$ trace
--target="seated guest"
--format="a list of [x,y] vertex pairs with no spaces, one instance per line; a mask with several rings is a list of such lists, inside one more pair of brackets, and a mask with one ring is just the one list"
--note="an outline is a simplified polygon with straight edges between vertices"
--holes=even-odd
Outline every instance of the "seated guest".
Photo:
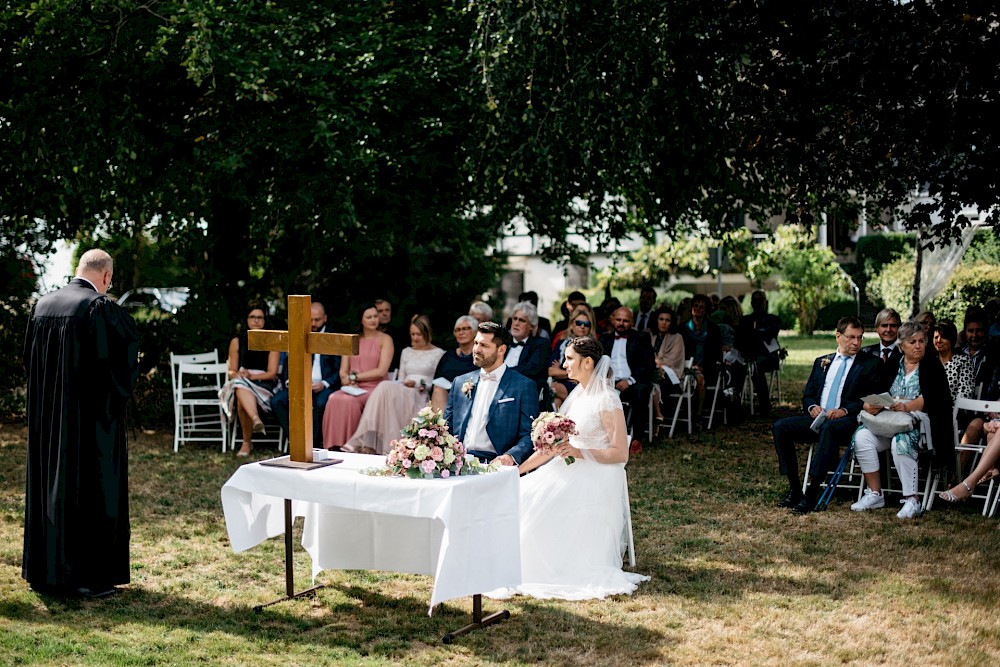
[[634,437],[629,449],[634,453],[641,451],[642,440],[652,435],[643,433],[648,426],[648,406],[652,385],[655,358],[648,334],[641,334],[632,327],[632,311],[626,307],[620,307],[611,314],[614,332],[602,335],[599,340],[610,358],[615,388],[619,393],[621,400],[631,405]]
[[933,342],[937,355],[945,370],[953,402],[960,397],[971,398],[975,397],[975,388],[973,368],[971,361],[965,353],[955,350],[957,339],[957,329],[954,323],[948,320],[943,320],[934,327]]
[[676,325],[679,331],[681,326],[685,325],[691,317],[692,298],[688,297],[684,297],[678,304],[675,314]]
[[401,350],[409,344],[408,330],[405,330],[400,327],[392,325],[392,305],[387,299],[376,299],[374,303],[378,313],[379,319],[379,331],[386,333],[392,338],[394,347],[394,354],[389,369],[391,371],[399,368]]
[[898,345],[898,331],[902,321],[898,312],[891,308],[885,308],[876,315],[875,322],[875,331],[879,338],[879,342],[862,348],[862,352],[875,356],[882,362],[880,368],[885,377],[883,379],[886,387],[893,381],[902,353]]
[[[898,338],[903,355],[898,367],[896,376],[887,391],[897,400],[888,410],[911,413],[924,412],[930,417],[931,436],[935,451],[947,456],[946,450],[954,454],[951,431],[951,398],[943,367],[933,354],[927,354],[927,336],[921,324],[909,320],[900,327]],[[889,437],[876,435],[865,426],[859,427],[854,436],[855,456],[863,474],[867,486],[861,499],[850,507],[854,511],[865,511],[885,507],[885,501],[881,491],[880,464],[878,454],[889,449],[901,483],[904,500],[903,508],[895,515],[901,519],[914,518],[921,513],[917,479],[920,432],[919,421],[915,428]],[[874,416],[884,409],[879,406],[864,404],[863,409]]]
[[[789,492],[778,505],[803,514],[813,511],[820,492],[820,486],[838,459],[839,447],[849,441],[857,426],[857,417],[862,407],[861,398],[875,390],[878,377],[878,361],[870,355],[858,354],[864,332],[862,323],[858,318],[850,316],[840,319],[836,329],[837,352],[816,358],[803,394],[803,413],[776,421],[772,429],[780,469],[789,481]],[[809,480],[805,495],[802,490],[795,447],[797,443],[817,443],[810,469],[806,471]],[[815,432],[811,426],[822,412],[826,417]]]
[[549,356],[549,348],[546,340],[532,336],[531,332],[536,328],[538,319],[537,312],[531,302],[521,302],[516,304],[512,313],[510,333],[513,340],[505,358],[505,365],[516,370],[522,375],[532,380],[540,391],[548,382],[547,364]]
[[[330,395],[340,387],[340,356],[313,354],[311,358],[311,385],[313,409],[312,413],[313,425],[313,447],[322,447],[322,422],[326,404]],[[289,426],[289,393],[287,387],[275,392],[270,401],[271,406],[280,425],[288,434]],[[327,317],[324,306],[315,300],[311,305],[311,331],[316,332],[326,332]],[[283,377],[287,381],[287,363],[282,363]],[[286,352],[281,354],[283,360],[287,358]]]
[[236,456],[245,457],[251,452],[253,433],[265,433],[265,427],[259,416],[259,410],[271,411],[270,398],[276,385],[280,353],[248,349],[247,330],[252,329],[264,329],[265,315],[263,303],[253,302],[249,305],[246,317],[246,326],[230,343],[228,357],[228,381],[221,394],[226,414],[232,419],[234,403],[241,428],[243,443]]
[[640,289],[639,304],[639,308],[634,312],[636,330],[640,332],[652,331],[656,331],[656,313],[655,309],[656,293],[652,286],[646,285]]
[[991,357],[990,350],[986,347],[989,324],[983,309],[975,306],[967,309],[964,318],[964,332],[965,344],[960,350],[968,356],[971,363],[975,384],[985,384],[991,377],[996,363]]
[[657,422],[663,422],[662,405],[662,396],[677,391],[683,378],[686,357],[683,337],[676,330],[673,319],[674,315],[669,306],[663,305],[656,312],[656,330],[648,332],[655,357],[655,366],[663,372],[663,377],[652,385],[654,417]]
[[684,339],[686,353],[694,360],[691,369],[696,378],[696,414],[700,420],[705,397],[705,386],[713,383],[717,377],[722,359],[721,333],[718,326],[707,319],[707,313],[711,302],[706,295],[698,294],[693,297],[691,307],[691,319],[679,328]]
[[[552,335],[551,329],[551,325],[548,319],[537,315],[538,324],[534,328],[531,335],[545,339],[550,339]],[[532,290],[519,294],[518,302],[530,302],[535,308],[537,314],[538,304],[538,294]],[[511,320],[509,317],[504,328],[511,329]]]
[[446,404],[448,395],[455,377],[475,370],[472,353],[474,340],[479,322],[471,316],[465,315],[457,319],[454,326],[453,333],[457,346],[454,350],[449,349],[444,353],[439,361],[434,373],[432,397],[432,409],[443,411]]
[[598,319],[598,324],[594,334],[600,336],[614,332],[614,327],[611,320],[613,314],[618,308],[622,307],[620,300],[610,295],[610,290],[606,289],[606,297],[599,307],[595,310],[595,314]]
[[492,321],[494,316],[493,309],[487,304],[481,301],[475,301],[470,306],[469,312],[468,314],[477,320],[477,322],[482,323]]
[[570,317],[575,308],[582,303],[586,303],[586,297],[582,292],[576,291],[572,291],[567,296],[561,310],[564,316],[563,320],[555,325],[552,331],[553,341],[555,341],[556,337],[567,329],[570,321]]
[[570,392],[575,388],[577,383],[570,379],[564,366],[565,362],[565,352],[571,340],[578,337],[593,337],[594,324],[596,320],[593,312],[588,305],[584,303],[576,307],[573,311],[567,336],[565,336],[558,342],[550,358],[548,370],[548,375],[552,380],[551,386],[554,396],[553,401],[557,411]]
[[752,293],[750,301],[752,312],[742,317],[736,335],[735,346],[745,361],[754,364],[754,371],[751,377],[754,392],[763,415],[771,412],[770,394],[766,374],[779,368],[778,345],[778,337],[782,322],[777,316],[768,313],[768,301],[764,291],[757,290]]
[[959,502],[971,496],[973,490],[977,485],[986,483],[998,475],[996,464],[1000,454],[1000,421],[992,421],[985,423],[984,430],[989,436],[986,447],[982,453],[978,463],[969,476],[953,487],[939,494],[939,498],[952,503]]
[[736,330],[741,325],[743,317],[742,309],[737,299],[732,296],[726,296],[720,300],[717,312],[721,314],[718,323],[723,356],[722,360],[729,372],[728,384],[724,388],[730,390],[727,394],[732,397],[730,407],[734,410],[741,405],[742,392],[747,372],[747,363],[735,346]]
[[371,454],[388,454],[390,441],[399,437],[402,429],[429,402],[434,372],[445,351],[432,344],[432,333],[429,319],[421,314],[412,318],[410,326],[410,345],[401,352],[398,382],[381,382],[371,392],[371,397],[365,407],[354,435],[342,446],[343,451]]
[[[376,307],[372,304],[362,307],[361,336],[359,343],[359,354],[355,356],[341,356],[340,376],[342,388],[332,394],[327,404],[323,419],[323,446],[327,449],[342,447],[356,430],[365,406],[376,386],[385,380],[393,357],[394,344],[390,336],[378,330],[379,321]],[[357,395],[343,391],[347,387],[364,392]]]
[[929,311],[921,311],[914,319],[925,329],[925,333],[930,336],[933,329],[937,322],[933,313]]

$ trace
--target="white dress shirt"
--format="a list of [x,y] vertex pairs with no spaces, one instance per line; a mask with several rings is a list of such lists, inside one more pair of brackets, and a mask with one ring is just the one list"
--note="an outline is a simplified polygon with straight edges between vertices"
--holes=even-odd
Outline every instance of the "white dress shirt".
[[826,376],[819,406],[821,407],[827,405],[827,399],[830,392],[833,381],[839,372],[839,368],[841,364],[847,364],[840,382],[840,386],[837,388],[836,401],[835,405],[839,408],[841,404],[841,398],[846,381],[854,361],[854,357],[841,355],[839,351],[827,369]]
[[518,366],[520,357],[524,347],[523,343],[526,343],[527,337],[522,341],[513,341],[516,343],[520,342],[522,345],[511,345],[506,354],[504,364],[505,365],[510,368],[515,368]]
[[501,364],[491,372],[496,376],[496,380],[483,380],[482,375],[486,372],[481,369],[474,395],[473,403],[463,442],[467,450],[473,450],[497,453],[487,433],[486,427],[490,409],[500,381],[505,373],[506,365]]
[[627,360],[627,338],[624,337],[615,339],[610,355],[612,368],[614,376],[616,382],[623,379],[628,379],[632,385],[632,372]]

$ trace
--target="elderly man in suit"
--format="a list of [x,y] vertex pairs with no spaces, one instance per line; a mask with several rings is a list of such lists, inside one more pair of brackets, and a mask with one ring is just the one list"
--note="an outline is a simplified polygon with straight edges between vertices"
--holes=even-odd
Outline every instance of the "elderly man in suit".
[[521,464],[532,452],[531,425],[538,412],[538,393],[534,383],[505,364],[504,359],[511,344],[510,332],[492,321],[479,324],[473,348],[473,361],[479,370],[459,376],[454,380],[443,415],[450,427],[450,431],[463,442],[468,452],[484,460],[498,459],[504,466]]
[[531,302],[523,301],[515,305],[510,321],[509,329],[511,337],[511,343],[505,359],[505,364],[534,382],[538,391],[547,386],[549,358],[550,354],[549,341],[531,334],[538,324],[537,310]]
[[655,356],[648,334],[637,332],[633,327],[633,315],[630,309],[623,306],[613,311],[610,317],[614,332],[603,334],[599,339],[610,359],[616,388],[619,392],[621,400],[628,403],[632,409],[632,424],[634,428],[634,439],[630,446],[633,452],[641,450],[641,441],[651,435],[644,432],[648,425],[649,396],[652,389],[653,374],[655,367]]
[[[879,390],[879,362],[874,355],[859,353],[864,330],[861,321],[857,317],[847,316],[838,321],[836,334],[837,352],[816,358],[803,395],[803,414],[777,420],[773,426],[773,436],[781,470],[788,478],[790,490],[779,506],[804,514],[810,512],[815,508],[821,485],[836,459],[840,444],[849,440],[857,425],[857,417],[862,407],[861,397]],[[804,495],[801,489],[795,446],[796,442],[817,443],[816,452],[809,471],[809,483]],[[820,414],[825,414],[825,419],[814,431],[812,425]]]
[[879,338],[879,342],[862,348],[862,352],[874,356],[880,360],[880,376],[883,381],[888,379],[887,385],[891,383],[895,376],[902,353],[898,344],[898,333],[901,322],[901,318],[898,312],[891,308],[885,308],[876,315],[875,322],[875,330]]
[[[313,447],[322,447],[322,423],[326,405],[330,396],[340,388],[340,357],[336,355],[321,355],[313,354],[311,363],[313,412]],[[287,435],[289,428],[289,393],[287,388],[279,390],[271,397],[270,403],[276,418]],[[311,303],[311,331],[326,332],[327,315],[322,303],[315,301]],[[287,381],[287,352],[281,352],[281,363],[283,380]]]

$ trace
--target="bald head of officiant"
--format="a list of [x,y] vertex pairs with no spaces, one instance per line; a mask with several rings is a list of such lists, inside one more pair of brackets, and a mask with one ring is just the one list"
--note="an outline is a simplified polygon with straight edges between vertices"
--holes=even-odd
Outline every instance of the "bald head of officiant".
[[88,281],[100,294],[106,294],[111,286],[113,275],[113,259],[107,252],[100,249],[92,249],[87,251],[81,256],[74,276]]

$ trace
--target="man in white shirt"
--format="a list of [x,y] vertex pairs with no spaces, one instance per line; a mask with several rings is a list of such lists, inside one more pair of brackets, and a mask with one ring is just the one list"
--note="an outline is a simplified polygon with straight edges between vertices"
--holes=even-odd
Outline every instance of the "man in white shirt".
[[[336,355],[326,355],[312,354],[312,361],[313,435],[313,447],[322,447],[322,421],[326,404],[331,394],[340,388],[340,357]],[[289,400],[287,387],[275,392],[270,401],[271,406],[277,420],[287,435],[289,427]],[[326,332],[327,317],[324,306],[315,300],[311,305],[311,331],[316,332]],[[287,354],[282,352],[282,378],[287,381]]]
[[538,414],[538,391],[533,382],[505,364],[505,357],[512,341],[509,332],[498,324],[486,322],[479,325],[473,348],[473,361],[479,370],[459,376],[453,382],[443,416],[449,424],[451,433],[462,441],[468,452],[483,460],[497,459],[504,465],[518,465],[529,456],[533,448],[531,440],[531,423]]
[[514,308],[510,321],[511,344],[505,359],[506,366],[515,369],[522,375],[533,381],[539,391],[547,385],[548,373],[549,349],[548,340],[531,335],[538,323],[537,311],[531,302],[520,302]]

